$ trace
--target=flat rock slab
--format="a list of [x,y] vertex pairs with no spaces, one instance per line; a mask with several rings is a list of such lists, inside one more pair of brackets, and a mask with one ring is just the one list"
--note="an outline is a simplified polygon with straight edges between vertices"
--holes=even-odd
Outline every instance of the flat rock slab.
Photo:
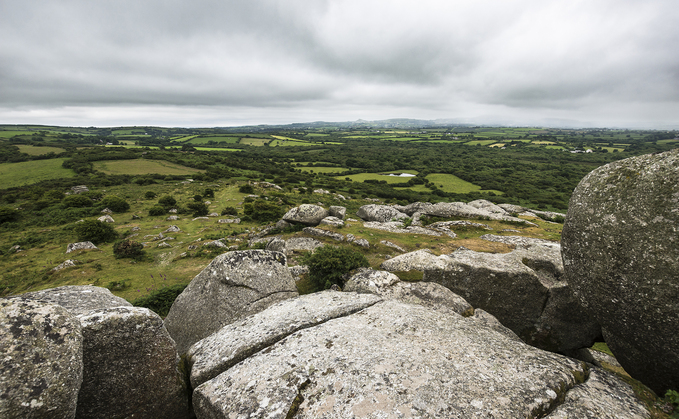
[[74,418],[76,413],[76,404],[83,375],[83,356],[81,328],[79,321],[61,306],[27,299],[0,299],[0,417],[5,419],[34,418]]
[[273,305],[261,312],[226,326],[217,332],[193,345],[187,353],[188,360],[191,366],[191,383],[194,388],[215,377],[249,356],[279,341],[285,337],[299,330],[308,328],[325,322],[331,319],[347,316],[381,301],[376,295],[324,291],[287,300]]
[[55,288],[22,294],[21,297],[24,298],[57,304],[63,307],[74,315],[82,315],[94,310],[99,310],[117,307],[133,307],[128,301],[120,297],[115,296],[106,288],[90,286],[63,286]]
[[362,417],[379,418],[420,417],[511,418],[538,417],[555,407],[568,390],[587,378],[586,364],[562,356],[533,348],[457,315],[442,313],[413,305],[385,300],[353,315],[327,321],[312,328],[298,331],[265,350],[256,354],[195,389],[193,403],[197,416],[203,418],[285,418],[345,418]]
[[442,236],[443,233],[429,229],[421,227],[416,226],[412,226],[404,227],[403,223],[398,221],[380,222],[369,221],[364,223],[363,226],[366,228],[376,229],[395,233],[404,234],[420,234],[434,236]]
[[447,256],[437,256],[427,249],[423,249],[403,254],[384,261],[380,266],[380,268],[390,272],[403,271],[409,271],[414,270],[424,272],[425,269],[434,269],[438,267],[441,268],[445,265]]
[[299,206],[291,209],[282,217],[284,221],[295,224],[303,224],[313,226],[318,225],[320,221],[329,215],[328,211],[319,205],[307,204],[303,204]]

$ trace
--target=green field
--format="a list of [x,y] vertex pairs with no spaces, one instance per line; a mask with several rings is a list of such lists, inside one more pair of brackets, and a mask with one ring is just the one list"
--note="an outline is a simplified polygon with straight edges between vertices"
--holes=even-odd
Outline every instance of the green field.
[[42,147],[27,145],[15,145],[19,148],[20,152],[25,153],[31,155],[43,155],[52,152],[56,154],[66,151],[62,148],[48,146]]
[[349,170],[349,169],[341,167],[300,167],[300,169],[304,172],[311,173],[309,172],[318,173],[340,173]]
[[30,161],[17,163],[6,163],[0,164],[0,182],[3,188],[7,188],[21,186],[35,183],[40,181],[47,180],[71,177],[76,176],[72,170],[63,168],[62,163],[67,159],[63,158],[57,159],[41,160]]
[[[409,182],[410,177],[405,177],[389,176],[378,173],[362,173],[347,176],[345,176],[355,182],[362,182],[366,180],[386,181],[388,184]],[[409,173],[415,175],[419,172],[413,170],[404,170],[400,171],[385,172],[388,173]]]
[[217,143],[234,144],[238,143],[240,136],[198,136],[200,137],[195,137],[186,142],[190,144],[206,144],[211,141]]
[[465,145],[484,145],[484,146],[493,144],[497,142],[497,140],[476,140],[474,141],[470,141],[465,143]]
[[25,135],[30,134],[33,132],[27,131],[7,130],[0,130],[0,138],[8,138],[12,137],[16,135]]
[[[498,195],[502,195],[503,192],[495,190],[482,190],[480,186],[471,183],[463,180],[456,176],[449,174],[435,174],[427,175],[426,179],[445,192],[456,193],[464,193],[475,192],[488,193],[492,192]],[[425,192],[430,191],[425,185],[417,185],[409,188],[415,191]]]
[[135,175],[150,174],[173,175],[188,175],[196,173],[204,172],[204,170],[200,170],[187,167],[161,160],[133,159],[135,160],[118,160],[100,161],[94,162],[94,169],[107,174],[124,174]]
[[271,142],[272,140],[271,139],[255,138],[242,138],[240,144],[246,145],[257,146],[263,146],[267,143]]

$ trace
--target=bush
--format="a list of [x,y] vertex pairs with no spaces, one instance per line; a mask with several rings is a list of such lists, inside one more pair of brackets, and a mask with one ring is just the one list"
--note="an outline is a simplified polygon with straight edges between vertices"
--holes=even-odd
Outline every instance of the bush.
[[166,195],[165,195],[158,200],[158,204],[163,207],[167,209],[169,209],[175,206],[177,202],[172,196]]
[[126,258],[130,258],[136,260],[140,260],[144,258],[145,253],[143,249],[144,247],[141,243],[130,240],[124,240],[115,243],[113,247],[113,252],[116,259]]
[[75,208],[79,208],[90,207],[94,204],[92,200],[86,196],[82,195],[70,195],[65,197],[63,201],[64,205],[68,208],[72,207]]
[[343,276],[352,270],[361,267],[368,267],[369,263],[365,256],[359,251],[347,247],[327,246],[323,246],[302,258],[302,263],[309,266],[309,278],[316,286],[317,290],[328,289],[335,283],[341,287],[345,284]]
[[19,218],[19,211],[16,210],[8,207],[0,207],[0,224],[2,224],[8,222],[14,222],[18,220]]
[[187,208],[191,211],[194,217],[204,216],[208,215],[209,211],[208,206],[201,202],[191,202],[187,204]]
[[234,207],[227,207],[222,210],[221,215],[234,215],[234,216],[238,214],[238,210]]
[[197,194],[193,196],[194,201],[197,202],[202,202],[203,198],[201,195]]
[[252,185],[248,184],[246,184],[239,187],[239,192],[243,193],[250,194],[254,193],[254,189]]
[[74,229],[79,241],[89,241],[95,244],[103,243],[113,241],[117,239],[118,235],[113,226],[107,223],[96,220],[86,220],[76,225]]
[[175,285],[173,286],[165,287],[153,292],[147,296],[138,298],[132,302],[133,306],[141,307],[145,307],[153,311],[162,317],[166,317],[176,297],[183,292],[187,285]]
[[49,190],[43,195],[43,199],[45,200],[52,201],[57,201],[59,202],[64,199],[65,195],[64,193],[58,190]]
[[210,188],[206,188],[204,191],[203,196],[206,198],[214,198],[214,190]]
[[153,199],[158,195],[155,192],[151,191],[147,191],[144,196],[147,199]]
[[250,216],[253,220],[261,222],[276,221],[282,217],[285,213],[285,209],[279,205],[265,201],[259,200],[252,203],[248,203],[244,204],[244,214]]
[[130,207],[129,203],[128,203],[123,199],[115,195],[105,196],[101,202],[101,205],[106,208],[108,208],[114,212],[118,213],[122,213],[128,211]]
[[156,205],[156,206],[150,208],[149,211],[149,215],[152,216],[162,216],[166,214],[168,212],[167,211],[164,207]]

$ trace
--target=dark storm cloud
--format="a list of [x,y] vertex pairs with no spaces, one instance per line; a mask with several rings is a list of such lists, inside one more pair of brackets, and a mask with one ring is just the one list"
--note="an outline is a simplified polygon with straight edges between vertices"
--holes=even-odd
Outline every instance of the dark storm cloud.
[[551,1],[526,0],[434,1],[317,0],[277,1],[92,1],[70,0],[55,2],[6,0],[0,3],[0,124],[65,119],[85,125],[125,123],[168,123],[220,125],[247,123],[401,117],[470,119],[478,122],[533,123],[556,118],[601,125],[679,125],[679,30],[676,24],[679,13],[672,0],[620,1]]

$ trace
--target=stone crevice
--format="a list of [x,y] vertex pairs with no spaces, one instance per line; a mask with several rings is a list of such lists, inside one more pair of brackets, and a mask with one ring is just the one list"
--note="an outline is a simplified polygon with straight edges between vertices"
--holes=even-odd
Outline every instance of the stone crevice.
[[563,405],[569,392],[579,385],[587,383],[590,377],[590,370],[587,364],[583,362],[580,362],[583,368],[584,374],[579,371],[573,370],[572,372],[574,380],[573,382],[567,381],[562,382],[561,387],[557,389],[552,389],[558,396],[551,402],[547,408],[543,410],[540,407],[531,413],[533,418],[538,419],[545,418],[555,411],[559,406]]

